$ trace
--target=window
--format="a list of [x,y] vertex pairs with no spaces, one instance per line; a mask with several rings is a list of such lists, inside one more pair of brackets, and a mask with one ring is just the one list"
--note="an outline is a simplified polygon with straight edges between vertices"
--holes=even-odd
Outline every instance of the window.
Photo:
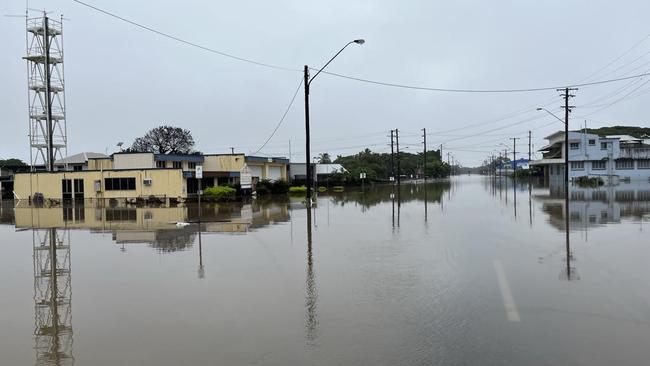
[[136,190],[135,178],[126,177],[128,178],[105,178],[105,190],[109,191],[124,190]]
[[174,161],[173,164],[173,168],[176,169],[181,169],[182,167],[182,162],[178,161]]
[[156,167],[159,168],[165,168],[166,166],[165,161],[156,161]]
[[571,170],[584,170],[584,162],[580,161],[575,161],[577,162],[571,162]]
[[83,166],[81,165],[76,165],[74,166],[73,167],[73,171],[81,171],[83,170]]
[[122,208],[117,208],[113,209],[106,209],[106,221],[137,221],[137,213],[136,209]]
[[196,163],[194,162],[188,162],[188,169],[192,170],[196,168]]
[[630,159],[618,159],[620,160],[616,160],[615,167],[616,165],[616,169],[623,170],[629,170],[634,169],[634,160]]
[[591,146],[595,146],[596,142],[596,140],[595,139],[592,139],[588,140],[588,145]]
[[607,162],[605,161],[593,161],[591,162],[592,166],[592,169],[595,170],[605,170]]
[[650,159],[640,159],[642,160],[637,160],[637,165],[638,169],[650,169]]
[[608,143],[604,142],[601,142],[600,146],[601,150],[607,150],[608,148]]
[[579,149],[580,145],[580,143],[570,143],[570,148],[571,150],[575,150]]

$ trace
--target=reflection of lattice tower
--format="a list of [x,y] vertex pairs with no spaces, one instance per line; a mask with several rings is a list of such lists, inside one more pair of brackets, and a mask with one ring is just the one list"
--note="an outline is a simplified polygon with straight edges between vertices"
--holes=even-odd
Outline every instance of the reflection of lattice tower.
[[72,353],[73,335],[71,323],[71,283],[70,272],[71,268],[69,235],[66,231],[62,233],[56,229],[49,229],[45,230],[33,230],[34,297],[35,305],[35,327],[34,331],[36,358],[36,365],[74,365],[74,360]]
[[63,62],[63,36],[62,22],[50,19],[46,14],[41,18],[27,18],[27,54],[24,58],[28,61],[28,92],[30,153],[31,165],[44,164],[47,170],[53,170],[54,161],[64,157],[67,152],[67,133],[65,115],[64,79]]

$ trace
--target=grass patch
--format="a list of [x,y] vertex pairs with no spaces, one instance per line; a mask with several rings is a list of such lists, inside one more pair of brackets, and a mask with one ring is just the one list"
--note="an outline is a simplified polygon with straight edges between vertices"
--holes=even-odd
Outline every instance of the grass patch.
[[217,186],[211,187],[206,188],[203,192],[203,197],[210,200],[221,201],[230,201],[235,199],[236,195],[236,189],[226,186]]
[[289,193],[306,193],[307,189],[307,187],[305,186],[291,186],[293,187],[289,187]]

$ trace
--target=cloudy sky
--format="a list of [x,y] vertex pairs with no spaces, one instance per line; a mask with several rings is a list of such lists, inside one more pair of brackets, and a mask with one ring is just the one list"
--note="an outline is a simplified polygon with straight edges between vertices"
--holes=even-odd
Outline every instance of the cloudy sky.
[[[182,1],[86,0],[90,4],[202,46],[252,60],[299,70],[306,64],[318,68],[351,39],[364,38],[367,44],[350,46],[328,67],[328,71],[375,81],[425,87],[461,89],[501,89],[549,87],[623,77],[650,71],[650,1],[501,1],[435,1],[429,0],[377,1],[246,1]],[[50,10],[53,17],[62,14],[67,18],[64,37],[69,154],[85,151],[113,152],[121,140],[127,145],[153,127],[164,123],[191,129],[200,151],[214,153],[231,151],[254,153],[266,140],[280,120],[302,78],[302,72],[268,68],[228,58],[171,40],[102,14],[70,0],[30,0],[29,8]],[[388,87],[321,74],[311,85],[312,153],[352,154],[367,146],[374,151],[389,151],[389,130],[399,128],[403,148],[421,150],[421,128],[427,128],[429,146],[440,145],[467,166],[478,164],[493,151],[511,145],[510,137],[523,137],[518,143],[525,146],[528,130],[532,130],[534,146],[541,147],[545,136],[563,127],[550,116],[534,110],[540,104],[560,114],[561,99],[554,90],[524,93],[456,93]],[[29,160],[27,104],[24,19],[4,16],[0,20],[1,131],[0,158],[15,157]],[[587,123],[589,127],[617,124],[649,126],[650,77],[580,88],[575,94],[572,128]],[[304,97],[300,91],[284,122],[261,153],[288,156],[290,143],[292,159],[304,159]],[[1,15],[25,14],[24,0],[2,0]]]

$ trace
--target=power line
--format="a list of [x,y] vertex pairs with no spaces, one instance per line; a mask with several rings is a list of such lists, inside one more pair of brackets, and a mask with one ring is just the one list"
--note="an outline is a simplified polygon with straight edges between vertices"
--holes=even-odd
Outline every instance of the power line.
[[79,0],[72,0],[72,1],[89,8],[124,22],[148,31],[184,44],[226,57],[240,61],[265,67],[270,68],[287,71],[299,71],[301,70],[269,64],[238,56],[218,50],[192,42],[173,35],[133,21],[108,11],[84,2]]
[[292,106],[299,91],[303,83],[303,82],[302,78],[290,102],[278,123],[271,134],[264,143],[254,154],[258,153],[262,150],[275,134],[279,128],[282,124],[284,120]]
[[343,78],[366,83],[391,87],[418,90],[457,93],[515,93],[534,92],[554,90],[567,87],[572,88],[593,86],[648,76],[650,73],[645,73],[617,78],[584,83],[571,84],[564,86],[552,86],[532,88],[494,89],[454,89],[429,87],[383,82],[345,75],[326,71],[322,71],[322,73]]
[[[420,86],[386,82],[361,78],[327,71],[321,71],[324,74],[371,84],[405,89],[455,93],[520,93],[546,91],[569,87],[571,88],[592,86],[633,79],[650,75],[650,73],[646,73],[598,81],[557,86],[553,86],[529,88],[493,89],[465,89],[461,88],[457,89]],[[175,41],[213,53],[236,60],[264,67],[287,71],[300,72],[299,69],[275,65],[238,56],[195,43],[173,35],[139,23],[79,0],[71,0],[74,2],[98,12],[145,30]]]

